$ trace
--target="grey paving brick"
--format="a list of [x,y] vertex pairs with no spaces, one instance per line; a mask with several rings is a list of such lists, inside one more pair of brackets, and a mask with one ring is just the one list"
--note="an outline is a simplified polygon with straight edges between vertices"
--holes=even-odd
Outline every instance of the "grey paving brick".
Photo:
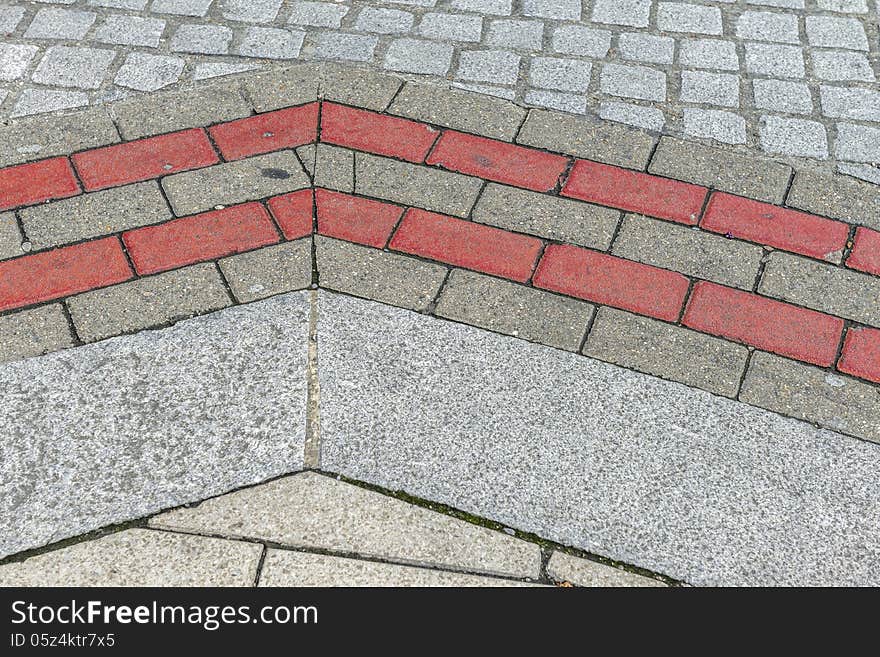
[[609,248],[621,214],[614,210],[589,204],[490,183],[483,192],[473,212],[473,220],[517,232],[527,233],[602,250]]
[[[758,289],[759,293],[837,316],[874,326],[880,326],[880,278],[781,252],[774,252],[769,257]],[[839,253],[829,257],[839,261]]]
[[728,151],[670,137],[664,136],[660,140],[648,169],[652,173],[699,184],[735,194],[772,203],[782,204],[792,172],[791,166],[767,159]]
[[123,15],[109,15],[95,33],[95,40],[105,43],[157,48],[167,23],[160,19]]
[[147,136],[247,117],[251,115],[251,106],[241,95],[238,81],[222,81],[201,85],[197,90],[162,92],[115,103],[110,107],[123,138],[129,140]]
[[593,561],[576,557],[562,552],[557,551],[552,554],[547,566],[547,573],[554,581],[562,583],[566,582],[581,587],[661,587],[665,586],[662,582]]
[[482,17],[471,15],[436,13],[427,13],[421,19],[418,30],[420,35],[427,38],[446,41],[480,42],[482,35]]
[[849,161],[875,163],[880,163],[880,128],[838,122],[834,153],[837,158]]
[[578,114],[585,114],[587,110],[587,102],[585,96],[572,93],[565,93],[553,91],[537,90],[532,89],[527,92],[524,99],[526,104]]
[[314,186],[350,193],[354,191],[354,153],[349,150],[325,144],[318,144],[316,150],[316,169],[314,173]]
[[482,13],[498,15],[510,15],[512,11],[512,0],[451,0],[451,6],[457,9]]
[[842,81],[847,80],[872,81],[876,79],[869,61],[865,55],[856,52],[815,50],[811,54],[813,71],[818,79],[828,81]]
[[441,75],[445,75],[449,69],[452,60],[453,48],[450,44],[439,43],[408,38],[393,40],[386,53],[384,63],[385,68],[397,71]]
[[651,9],[651,0],[596,0],[593,4],[592,18],[595,22],[636,27],[648,27]]
[[828,157],[828,147],[826,129],[821,123],[814,121],[774,116],[763,116],[759,126],[759,136],[762,149],[767,152],[824,159]]
[[98,107],[71,114],[22,118],[0,124],[0,167],[60,155],[64,155],[81,150],[112,144],[120,140],[115,126],[104,108]]
[[542,57],[534,57],[530,64],[529,81],[534,86],[543,88],[574,92],[586,92],[590,82],[592,64],[579,60]]
[[7,81],[12,81],[23,77],[29,65],[39,51],[37,46],[21,44],[0,43],[0,80]]
[[438,316],[462,322],[490,330],[570,351],[578,351],[595,308],[589,304],[480,274],[454,269],[442,291],[435,312]]
[[45,8],[38,11],[25,33],[25,37],[31,39],[49,39],[78,40],[84,37],[96,20],[97,15],[93,12],[53,8]]
[[524,15],[551,19],[556,20],[571,20],[576,21],[581,18],[581,4],[580,0],[522,0],[523,10]]
[[623,123],[636,127],[658,132],[662,130],[665,124],[665,118],[662,111],[656,108],[611,101],[606,101],[599,104],[599,118]]
[[686,39],[681,42],[680,49],[680,63],[684,66],[697,68],[739,71],[739,59],[734,42],[711,39]]
[[605,57],[611,47],[611,32],[581,25],[563,25],[558,27],[553,31],[552,42],[552,47],[555,52],[599,58]]
[[238,54],[245,56],[272,59],[295,59],[300,53],[305,36],[304,32],[275,28],[253,27],[247,29],[237,49]]
[[356,184],[355,189],[356,193],[392,201],[408,206],[412,206],[460,217],[467,216],[474,204],[483,184],[481,180],[460,174],[361,153],[355,155]]
[[622,58],[629,60],[660,64],[671,64],[674,58],[675,42],[673,38],[665,36],[659,36],[641,33],[624,33],[619,36],[618,43],[618,49]]
[[863,25],[858,19],[852,18],[821,16],[806,16],[806,32],[810,45],[816,47],[842,48],[865,51],[869,50],[867,37]]
[[315,44],[315,53],[319,58],[353,61],[367,61],[371,60],[378,44],[378,39],[372,36],[331,32],[323,32],[317,36]]
[[742,39],[749,40],[796,44],[800,43],[798,17],[794,14],[758,11],[745,11],[736,21],[736,36]]
[[602,92],[611,95],[645,100],[666,101],[666,75],[658,70],[642,66],[632,66],[608,63],[603,66],[600,77],[600,88]]
[[21,6],[2,6],[0,9],[0,35],[9,34],[13,32],[20,23],[24,16],[26,11],[25,7]]
[[229,51],[229,47],[233,34],[230,28],[219,25],[206,25],[184,24],[179,27],[171,39],[170,45],[171,51],[201,54],[220,55],[225,54]]
[[388,108],[390,113],[442,126],[504,140],[511,141],[522,123],[526,110],[512,103],[499,99],[456,90],[444,90],[433,85],[421,85],[407,82]]
[[665,2],[659,2],[657,12],[657,24],[659,29],[665,32],[681,32],[717,35],[722,34],[722,18],[720,9],[693,4]]
[[834,175],[808,169],[798,170],[786,203],[795,208],[858,224],[862,224],[880,230],[880,188],[865,182],[854,180],[845,176]]
[[521,57],[513,53],[505,51],[464,51],[460,56],[456,77],[460,79],[481,82],[514,85],[518,80]]
[[215,265],[211,263],[203,263],[131,281],[114,286],[88,292],[69,298],[66,302],[78,334],[84,342],[92,342],[119,335],[167,324],[229,306],[231,302]]
[[880,443],[880,388],[848,377],[835,375],[814,367],[758,351],[752,358],[740,396],[741,401],[811,422],[830,429]]
[[315,236],[320,287],[347,293],[400,307],[423,311],[432,303],[448,271],[444,267],[400,255],[319,236]]
[[813,110],[812,96],[809,88],[805,83],[790,81],[755,79],[753,83],[755,106],[760,109],[766,109],[780,113],[811,114]]
[[748,42],[745,47],[746,71],[750,73],[774,77],[793,78],[803,78],[805,74],[803,55],[800,47]]
[[284,0],[222,0],[220,4],[222,15],[226,18],[237,21],[252,23],[268,23],[274,21]]
[[649,134],[634,128],[544,110],[531,110],[517,137],[517,143],[544,148],[606,163],[641,169],[646,167],[656,139]]
[[60,304],[54,304],[0,316],[0,334],[3,338],[0,342],[0,362],[25,359],[72,346],[74,342],[70,331],[67,319]]
[[841,163],[837,165],[837,171],[875,184],[880,185],[880,168],[874,166],[862,164]]
[[197,17],[201,17],[205,16],[213,0],[153,0],[149,10],[155,13],[162,13]]
[[[321,70],[316,64],[292,66],[280,72],[257,73],[242,78],[241,87],[245,95],[257,112],[265,112],[316,101],[318,97],[318,90],[321,80]],[[238,82],[226,83],[231,93]],[[240,99],[234,99],[236,107]],[[215,119],[214,121],[227,119]]]
[[288,151],[281,151],[202,169],[168,176],[162,180],[162,185],[177,216],[183,216],[210,210],[219,205],[229,205],[286,193],[309,187],[310,181],[295,155]]
[[746,143],[746,126],[744,118],[734,113],[724,111],[692,108],[684,108],[683,113],[684,130],[688,135],[714,140],[722,143],[733,144]]
[[171,213],[156,181],[149,181],[85,194],[24,209],[19,213],[26,234],[35,248],[41,249],[161,222],[171,218]]
[[367,70],[356,69],[331,63],[324,63],[321,68],[321,92],[322,98],[379,111],[385,111],[403,83],[399,78],[393,76]]
[[60,46],[53,46],[47,50],[36,69],[32,77],[33,81],[42,84],[65,87],[77,87],[87,89],[95,89],[99,88],[116,54],[113,50],[91,48]]
[[312,242],[311,237],[272,246],[222,259],[218,263],[237,301],[245,303],[279,294],[308,288],[312,282]]
[[307,173],[314,179],[316,152],[316,144],[312,143],[301,146],[294,149],[297,154]]
[[731,74],[707,72],[703,71],[681,71],[681,90],[680,99],[684,102],[709,104],[727,107],[739,107],[739,76]]
[[290,3],[292,7],[288,23],[298,25],[324,27],[340,27],[342,19],[349,11],[349,7],[331,2],[303,2],[297,1]]
[[359,30],[385,34],[406,33],[411,29],[414,23],[414,15],[409,12],[396,9],[377,8],[365,7],[358,13],[354,28]]
[[25,89],[18,98],[11,113],[12,118],[37,114],[42,114],[64,110],[80,108],[88,105],[88,94],[78,91],[65,91],[46,89]]
[[4,586],[27,587],[135,587],[251,586],[256,576],[263,548],[254,544],[206,537],[177,534],[134,528],[36,555],[21,562],[0,566],[0,583]]
[[0,213],[0,260],[6,259],[21,255],[24,253],[22,249],[22,238],[15,215],[10,212],[5,213]]
[[854,120],[873,121],[880,122],[880,91],[853,87],[849,88],[821,85],[820,94],[823,114],[827,116]]
[[746,347],[652,319],[635,315],[611,308],[603,307],[599,311],[583,350],[585,355],[621,366],[650,374],[729,397],[736,395],[748,355]]
[[185,62],[182,58],[160,55],[153,55],[142,53],[130,53],[114,79],[115,84],[140,91],[153,92],[177,82],[185,68]]
[[544,26],[543,22],[534,20],[493,20],[489,25],[486,40],[487,45],[494,48],[517,49],[521,50],[538,51],[542,49]]

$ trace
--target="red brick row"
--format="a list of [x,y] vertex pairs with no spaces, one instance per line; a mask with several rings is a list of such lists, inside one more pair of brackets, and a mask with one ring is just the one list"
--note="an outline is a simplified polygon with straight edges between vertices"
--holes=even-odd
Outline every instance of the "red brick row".
[[293,240],[310,235],[313,230],[313,193],[311,189],[307,189],[272,198],[268,202],[269,209],[286,239]]
[[315,193],[316,200],[318,233],[325,235],[378,248],[384,248],[388,241],[403,212],[403,208],[383,202],[353,196],[348,194],[322,189],[317,189]]
[[293,148],[316,141],[318,124],[319,104],[316,102],[301,106],[274,111],[217,125],[210,128],[209,133],[226,160],[233,160],[287,148]]
[[48,200],[66,198],[80,193],[80,188],[69,161],[65,158],[59,157],[21,165],[0,169],[0,210],[26,205],[40,203]]
[[844,343],[841,357],[838,363],[838,369],[843,372],[875,382],[880,383],[880,330],[869,328],[854,328],[849,330]]
[[880,232],[864,228],[858,228],[856,232],[852,251],[846,263],[848,267],[876,275],[880,275]]
[[414,121],[331,103],[324,102],[321,114],[321,141],[327,143],[419,163],[424,162],[427,154],[438,137],[439,131],[425,124]]

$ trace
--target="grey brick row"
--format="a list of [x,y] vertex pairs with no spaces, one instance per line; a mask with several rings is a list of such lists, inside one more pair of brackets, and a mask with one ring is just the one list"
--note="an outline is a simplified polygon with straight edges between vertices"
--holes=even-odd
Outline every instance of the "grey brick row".
[[844,176],[828,174],[808,169],[797,171],[786,203],[795,208],[852,223],[861,224],[880,230],[880,186],[857,180]]
[[0,213],[0,260],[11,258],[23,254],[22,247],[22,238],[15,215],[10,212],[5,213]]
[[0,316],[0,362],[24,359],[73,346],[74,342],[66,317],[60,304],[55,304],[22,311],[7,315]]
[[247,303],[275,295],[309,288],[312,282],[312,242],[311,237],[271,246],[222,259],[218,264],[236,300],[241,303]]
[[346,149],[326,144],[317,144],[314,177],[314,186],[350,193],[354,191],[354,152]]

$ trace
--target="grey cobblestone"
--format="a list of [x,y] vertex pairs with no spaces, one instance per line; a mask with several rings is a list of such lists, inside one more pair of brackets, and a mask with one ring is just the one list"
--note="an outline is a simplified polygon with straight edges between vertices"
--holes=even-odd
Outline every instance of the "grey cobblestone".
[[482,18],[478,16],[437,13],[428,13],[423,16],[418,29],[420,35],[429,39],[473,42],[479,42],[482,35]]
[[331,2],[293,2],[290,17],[288,23],[296,25],[326,27],[340,27],[342,19],[348,12],[348,7]]
[[4,336],[0,343],[0,362],[22,359],[40,355],[68,347],[73,346],[73,340],[67,320],[59,303],[0,316],[0,335]]
[[861,53],[842,51],[832,51],[814,50],[812,54],[812,66],[816,76],[821,80],[830,81],[856,80],[861,81],[872,81],[876,79],[869,60]]
[[823,85],[819,88],[823,113],[827,116],[854,120],[873,121],[880,121],[880,91],[857,88],[847,88]]
[[366,7],[359,12],[355,25],[356,29],[364,31],[386,34],[405,33],[411,29],[414,23],[414,14],[402,10]]
[[177,82],[185,67],[185,62],[182,58],[160,55],[153,55],[141,53],[130,53],[115,77],[115,83],[124,87],[140,91],[155,91]]
[[745,11],[738,20],[736,27],[736,35],[742,39],[783,43],[798,44],[800,40],[797,16],[792,14],[760,11]]
[[171,40],[171,50],[177,52],[218,55],[227,54],[233,35],[232,29],[223,26],[186,24],[178,28]]
[[625,33],[620,35],[618,45],[621,55],[624,59],[659,64],[672,64],[674,56],[675,42],[674,38],[640,33]]
[[[543,22],[532,20],[493,20],[488,27],[487,44],[492,47],[499,48],[538,51],[542,49],[544,26]],[[597,56],[605,56],[604,52]]]
[[283,0],[221,0],[220,5],[222,9],[222,15],[231,20],[240,21],[250,23],[268,23],[273,21],[277,16],[283,2]]
[[636,27],[648,27],[651,10],[651,0],[594,0],[592,18],[595,22]]
[[385,68],[396,71],[441,75],[445,75],[451,65],[453,50],[451,45],[407,38],[392,42],[385,57]]
[[575,92],[585,92],[590,83],[591,75],[591,64],[584,61],[542,57],[531,59],[529,79],[532,85],[541,88]]
[[308,288],[312,282],[312,256],[311,252],[312,240],[307,238],[276,245],[222,259],[218,264],[237,301],[245,303],[279,294]]
[[122,15],[110,15],[96,31],[95,39],[100,42],[112,44],[138,46],[154,48],[158,46],[166,24],[165,20]]
[[584,96],[571,93],[566,93],[533,89],[526,93],[525,100],[527,104],[545,108],[554,109],[570,113],[581,114],[586,113],[587,102]]
[[735,144],[746,143],[746,124],[744,119],[739,115],[726,111],[685,108],[683,112],[684,130],[687,134],[728,144]]
[[655,69],[642,66],[628,66],[616,64],[607,64],[602,67],[600,82],[600,87],[603,92],[611,95],[646,100],[662,101],[666,99],[666,75],[662,72]]
[[736,71],[740,68],[735,42],[712,39],[685,39],[681,45],[680,61],[682,65],[697,68]]
[[54,46],[49,48],[37,67],[33,75],[33,80],[38,83],[66,87],[77,87],[87,89],[96,89],[100,87],[116,54],[113,50],[62,46]]
[[466,51],[461,56],[456,77],[466,80],[472,81],[514,85],[518,79],[521,58],[513,53],[505,51]]
[[154,12],[186,16],[201,17],[205,16],[213,0],[153,0],[150,9]]
[[25,38],[34,39],[54,39],[75,41],[83,38],[96,20],[97,14],[89,12],[56,8],[45,8],[39,10],[24,34]]
[[523,13],[527,16],[532,16],[557,20],[576,20],[580,19],[582,9],[580,0],[522,0],[523,8]]
[[11,34],[16,28],[24,17],[26,11],[24,7],[8,6],[4,6],[0,8],[0,35],[7,34]]
[[734,108],[739,107],[739,77],[731,74],[696,71],[682,71],[680,99],[684,102],[708,104]]
[[773,116],[762,117],[762,122],[760,126],[760,137],[762,148],[769,153],[777,153],[825,159],[828,155],[828,147],[826,129],[821,123],[814,121]]
[[323,32],[316,38],[315,52],[321,58],[352,61],[368,61],[372,58],[378,43],[378,38],[371,36],[331,32]]
[[65,91],[35,88],[37,89],[26,89],[18,99],[11,114],[13,118],[23,116],[48,113],[58,111],[86,107],[90,99],[86,93],[78,91]]
[[759,43],[745,43],[745,50],[746,72],[775,77],[800,78],[805,77],[805,72],[803,54],[800,47]]
[[300,53],[305,35],[303,32],[274,28],[251,27],[246,31],[242,40],[237,49],[238,54],[251,57],[261,57],[271,59],[295,59]]
[[808,86],[803,82],[755,79],[753,83],[753,87],[756,107],[760,109],[767,109],[775,112],[797,114],[810,114],[813,110],[812,96]]
[[880,164],[880,128],[844,123],[837,123],[837,138],[835,144],[835,155],[842,160]]
[[39,51],[37,46],[21,44],[6,44],[0,43],[0,80],[7,81],[12,81],[22,77],[30,64]]
[[722,16],[718,8],[685,3],[659,2],[657,13],[657,24],[659,29],[665,32],[681,32],[717,35],[722,34]]
[[553,33],[552,42],[553,50],[559,53],[601,58],[607,54],[610,48],[612,34],[609,30],[598,29],[576,25],[564,25],[556,28]]
[[853,18],[849,18],[822,16],[806,16],[806,33],[811,46],[835,48],[844,48],[856,50],[868,51],[868,40],[861,22]]

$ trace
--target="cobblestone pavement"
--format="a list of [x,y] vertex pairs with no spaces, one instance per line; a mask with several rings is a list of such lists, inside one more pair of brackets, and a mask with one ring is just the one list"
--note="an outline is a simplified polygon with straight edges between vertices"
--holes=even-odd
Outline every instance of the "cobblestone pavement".
[[149,91],[289,59],[329,59],[360,62],[375,68],[443,78],[456,86],[568,112],[593,114],[653,130],[746,147],[772,154],[819,159],[845,172],[880,184],[880,41],[876,0],[722,0],[698,2],[666,2],[651,0],[407,0],[330,2],[266,0],[41,0],[6,2],[0,10],[0,115],[15,116],[81,106],[139,91]]

